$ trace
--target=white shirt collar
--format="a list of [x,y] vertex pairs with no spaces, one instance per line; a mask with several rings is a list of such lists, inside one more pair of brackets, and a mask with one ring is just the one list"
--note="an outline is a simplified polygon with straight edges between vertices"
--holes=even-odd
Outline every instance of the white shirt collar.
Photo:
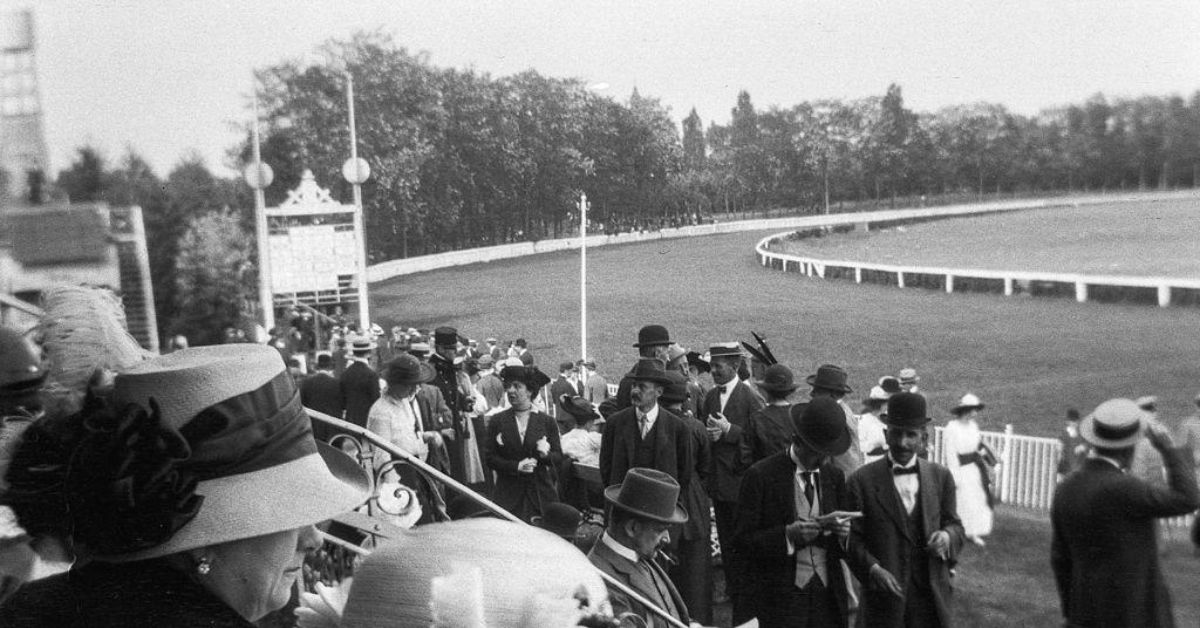
[[632,549],[620,543],[606,531],[601,538],[601,542],[603,543],[614,552],[623,558],[631,562],[636,563],[640,560],[638,554]]
[[808,469],[801,463],[795,450],[797,446],[793,445],[789,445],[788,452],[791,459],[796,466],[796,471],[797,473],[813,471],[819,471],[819,468],[815,469]]
[[[656,403],[651,410],[645,413],[644,414],[649,424],[653,425],[657,419],[660,406]],[[640,419],[643,414],[638,408],[634,410]]]

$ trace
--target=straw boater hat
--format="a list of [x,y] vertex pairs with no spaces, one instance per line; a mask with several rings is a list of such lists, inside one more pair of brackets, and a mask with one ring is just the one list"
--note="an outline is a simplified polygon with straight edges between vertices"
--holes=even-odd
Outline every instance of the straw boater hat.
[[581,614],[598,613],[607,600],[607,588],[594,566],[579,549],[551,532],[534,526],[488,518],[476,518],[418,527],[377,548],[357,568],[340,624],[341,628],[377,628],[381,626],[468,626],[554,628],[577,625]]
[[724,343],[720,343],[710,346],[708,353],[710,360],[710,365],[712,359],[720,357],[742,357],[742,348],[740,344],[736,342],[728,342]]
[[669,524],[682,523],[688,520],[688,513],[677,505],[680,487],[677,481],[667,473],[654,469],[635,467],[628,470],[621,484],[609,487],[604,490],[604,497],[613,507],[641,518]]
[[916,384],[920,379],[914,368],[903,368],[898,374],[899,381],[903,384]]
[[961,399],[958,405],[951,409],[951,413],[957,416],[960,416],[970,410],[982,410],[985,406],[976,395],[967,392]]
[[364,355],[377,348],[377,343],[367,336],[354,336],[349,342],[352,353],[356,355],[364,354]]
[[[347,455],[313,439],[310,420],[303,410],[297,390],[276,349],[254,344],[229,344],[185,349],[136,364],[117,376],[112,396],[114,407],[126,411],[131,403],[159,409],[164,437],[185,440],[187,455],[176,450],[159,473],[197,479],[194,492],[201,500],[191,520],[170,522],[175,528],[165,541],[133,551],[107,554],[101,552],[98,559],[116,562],[141,560],[217,544],[290,530],[313,524],[358,507],[370,496],[366,473]],[[88,478],[101,476],[104,459],[97,456],[99,464],[87,469]],[[132,486],[133,478],[115,479],[114,485]],[[134,470],[143,460],[126,460]],[[136,511],[123,517],[137,519]]]
[[792,405],[790,413],[796,438],[813,450],[825,456],[837,456],[848,450],[851,444],[851,435],[847,424],[845,411],[836,401],[827,397],[817,397],[805,405]]
[[1134,446],[1140,439],[1145,430],[1148,417],[1147,413],[1132,400],[1121,398],[1116,398],[1103,402],[1090,414],[1083,418],[1079,426],[1079,432],[1082,439],[1093,446],[1109,449],[1121,449]]

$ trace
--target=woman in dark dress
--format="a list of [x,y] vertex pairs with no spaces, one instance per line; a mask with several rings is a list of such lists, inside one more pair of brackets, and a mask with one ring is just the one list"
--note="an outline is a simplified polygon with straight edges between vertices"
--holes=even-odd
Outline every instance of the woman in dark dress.
[[526,522],[542,514],[542,505],[559,501],[557,471],[563,456],[557,423],[549,415],[533,410],[533,401],[550,379],[534,366],[508,366],[502,371],[501,376],[510,407],[494,416],[487,427],[486,457],[488,465],[496,473],[493,501]]
[[798,386],[790,369],[783,364],[775,364],[765,369],[763,379],[756,382],[758,389],[763,392],[766,398],[766,405],[749,417],[744,429],[740,449],[739,461],[743,469],[747,469],[755,463],[775,453],[785,450],[793,438],[794,430],[790,414],[791,403],[788,398]]
[[[8,627],[246,627],[287,603],[301,571],[304,555],[322,542],[314,524],[361,505],[369,495],[366,474],[351,458],[315,439],[293,382],[275,350],[264,345],[236,344],[187,349],[147,360],[118,375],[108,401],[92,399],[78,415],[70,417],[78,433],[59,475],[44,478],[46,507],[65,513],[79,559],[68,572],[26,584],[0,608],[0,625]],[[28,486],[31,473],[45,472],[23,467],[17,455],[5,476],[14,487]]]

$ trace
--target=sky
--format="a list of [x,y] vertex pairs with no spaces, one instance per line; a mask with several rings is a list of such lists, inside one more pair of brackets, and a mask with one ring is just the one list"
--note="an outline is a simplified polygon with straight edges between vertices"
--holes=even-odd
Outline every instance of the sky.
[[77,147],[90,143],[113,162],[133,147],[163,176],[186,155],[199,154],[218,175],[232,175],[225,152],[240,136],[234,127],[249,121],[253,70],[291,59],[318,61],[313,51],[325,40],[348,38],[354,31],[381,29],[411,51],[425,51],[436,67],[472,68],[498,78],[531,68],[547,76],[579,78],[622,101],[633,91],[662,100],[678,122],[694,107],[704,123],[727,123],[738,92],[745,89],[758,109],[826,98],[849,99],[883,94],[890,82],[901,85],[907,106],[919,112],[979,101],[1000,103],[1021,114],[1083,100],[1100,91],[1108,97],[1189,94],[1200,89],[1200,5],[1196,0],[886,0],[636,1],[290,0],[221,1],[217,0],[0,0],[0,20],[14,9],[33,8],[37,33],[37,60],[52,173],[70,165]]

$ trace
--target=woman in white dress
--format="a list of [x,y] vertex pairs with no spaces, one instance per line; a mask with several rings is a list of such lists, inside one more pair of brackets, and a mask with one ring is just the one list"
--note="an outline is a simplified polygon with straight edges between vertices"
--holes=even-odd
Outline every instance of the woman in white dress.
[[978,545],[984,546],[983,538],[992,532],[993,522],[992,500],[988,472],[995,462],[992,452],[982,443],[977,418],[984,407],[977,396],[967,393],[952,411],[956,418],[949,421],[943,433],[943,437],[947,454],[947,465],[953,475],[957,489],[957,507],[967,538]]

